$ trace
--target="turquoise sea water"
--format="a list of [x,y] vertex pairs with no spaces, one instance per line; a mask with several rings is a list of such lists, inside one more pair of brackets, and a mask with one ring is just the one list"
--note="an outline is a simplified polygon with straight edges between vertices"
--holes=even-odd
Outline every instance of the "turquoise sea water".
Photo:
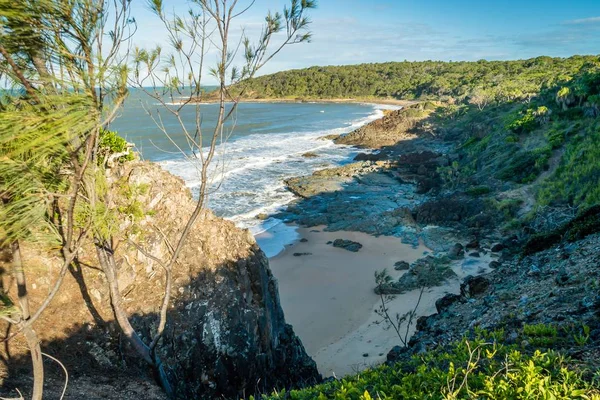
[[[330,141],[320,139],[323,135],[346,133],[366,123],[382,116],[384,106],[360,104],[304,103],[241,103],[233,119],[227,124],[228,139],[219,143],[211,172],[212,188],[209,198],[209,207],[218,215],[234,221],[238,226],[250,229],[255,234],[274,228],[282,222],[271,218],[262,221],[255,218],[260,213],[274,213],[295,197],[284,188],[283,180],[290,177],[310,174],[315,170],[342,164],[351,160],[356,153],[356,149],[335,145]],[[183,178],[192,191],[197,190],[200,182],[197,170],[197,162],[188,157],[191,153],[178,122],[164,110],[160,111],[160,117],[171,139],[162,132],[147,114],[147,110],[155,111],[160,109],[155,102],[139,91],[133,91],[121,114],[111,127],[136,145],[143,158],[160,163],[168,171]],[[202,128],[206,132],[202,145],[208,146],[218,111],[215,104],[201,105]],[[193,130],[196,111],[194,106],[186,106],[182,112],[183,122]],[[301,156],[308,152],[314,153],[319,157],[309,158]]]

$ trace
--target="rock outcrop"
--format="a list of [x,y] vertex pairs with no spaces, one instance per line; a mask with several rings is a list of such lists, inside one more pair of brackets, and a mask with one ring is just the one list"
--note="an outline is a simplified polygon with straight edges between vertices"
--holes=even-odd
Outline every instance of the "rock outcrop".
[[[157,350],[177,398],[234,398],[320,379],[315,363],[307,354],[291,326],[286,323],[279,299],[277,282],[271,273],[267,259],[250,233],[206,211],[200,215],[173,270],[173,299],[168,311],[168,323]],[[164,271],[154,259],[166,260],[195,203],[182,181],[150,163],[131,162],[115,170],[109,181],[112,198],[108,207],[122,211],[115,227],[115,252],[120,290],[133,326],[148,342],[157,325],[159,310],[164,294]],[[81,251],[79,260],[65,280],[57,297],[34,327],[42,339],[45,351],[61,360],[72,374],[71,390],[76,391],[78,376],[95,376],[104,372],[120,375],[119,385],[126,388],[129,375],[146,376],[148,368],[137,359],[121,337],[111,310],[105,276],[99,269],[92,243],[87,243]],[[53,283],[59,267],[59,259],[51,250],[24,245],[24,261],[28,269],[31,301],[34,310]],[[5,387],[20,376],[27,376],[28,361],[17,338],[10,343],[11,362]],[[10,277],[5,272],[2,277],[6,288]],[[7,263],[0,271],[10,270]]]
[[366,125],[350,133],[334,139],[334,143],[370,148],[379,148],[393,145],[402,140],[410,140],[416,138],[416,134],[411,131],[418,123],[429,115],[430,111],[422,109],[421,105],[417,105],[389,112],[384,117]]

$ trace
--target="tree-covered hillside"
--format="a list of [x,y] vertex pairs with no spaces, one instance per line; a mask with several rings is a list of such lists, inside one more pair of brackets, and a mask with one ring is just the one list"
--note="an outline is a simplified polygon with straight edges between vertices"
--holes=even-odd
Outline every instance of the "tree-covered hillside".
[[566,59],[560,58],[542,57],[526,60],[508,61],[447,62],[435,61],[413,62],[395,62],[341,66],[313,67],[305,69],[286,71],[249,80],[244,83],[246,96],[250,98],[296,98],[309,99],[342,98],[367,98],[371,97],[403,99],[416,99],[452,97],[457,98],[472,97],[476,101],[486,102],[486,98],[497,98],[507,100],[526,99],[543,88],[552,86],[562,80],[567,80],[583,67],[598,60],[598,56],[574,56]]

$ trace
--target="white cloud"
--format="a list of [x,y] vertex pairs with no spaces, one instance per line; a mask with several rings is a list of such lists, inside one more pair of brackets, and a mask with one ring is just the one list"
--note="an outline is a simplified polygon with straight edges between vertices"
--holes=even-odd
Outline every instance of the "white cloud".
[[595,24],[599,24],[600,22],[600,16],[598,17],[592,17],[580,19],[565,21],[564,24],[569,25],[580,25]]

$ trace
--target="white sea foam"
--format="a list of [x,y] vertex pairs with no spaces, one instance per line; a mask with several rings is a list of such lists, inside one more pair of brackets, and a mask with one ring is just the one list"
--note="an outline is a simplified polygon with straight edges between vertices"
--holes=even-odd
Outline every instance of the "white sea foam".
[[[399,107],[373,105],[374,111],[368,116],[348,123],[344,126],[335,129],[304,132],[288,132],[247,135],[219,147],[211,169],[213,180],[209,197],[209,206],[216,214],[233,221],[240,227],[248,228],[255,235],[278,226],[282,222],[274,218],[260,220],[255,217],[259,214],[274,214],[294,199],[294,195],[286,190],[283,182],[286,178],[310,174],[315,170],[348,162],[355,151],[352,147],[334,145],[332,141],[324,141],[320,138],[326,135],[347,133],[383,116],[383,110]],[[200,182],[197,166],[191,160],[170,160],[160,163],[169,171],[183,178],[194,194],[199,190]],[[315,153],[318,157],[308,158],[301,156],[307,152]],[[288,240],[295,235],[291,234],[282,235],[280,240]],[[278,243],[272,248],[280,248],[282,243]]]

